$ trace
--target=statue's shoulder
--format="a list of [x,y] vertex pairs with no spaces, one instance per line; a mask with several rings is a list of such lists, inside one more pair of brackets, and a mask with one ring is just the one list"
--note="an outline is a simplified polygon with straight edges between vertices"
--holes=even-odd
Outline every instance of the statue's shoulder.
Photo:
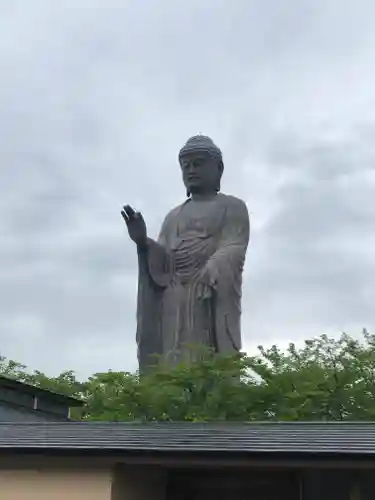
[[164,219],[163,225],[164,227],[168,226],[175,221],[178,216],[181,212],[182,209],[186,202],[183,203],[171,209],[167,214]]
[[228,209],[239,213],[248,214],[248,211],[246,203],[241,199],[232,195],[227,195],[223,193],[219,193],[217,197],[219,203],[226,207]]
[[[218,193],[216,199],[216,203],[225,209],[229,210],[233,212],[241,213],[246,214],[248,213],[247,207],[245,202],[241,199],[232,195],[227,195],[223,193]],[[188,199],[186,201],[171,209],[165,217],[165,222],[170,221],[178,217],[186,203],[188,203]]]
[[171,209],[167,214],[165,218],[167,221],[167,219],[169,220],[174,218],[180,213],[186,202],[184,202]]

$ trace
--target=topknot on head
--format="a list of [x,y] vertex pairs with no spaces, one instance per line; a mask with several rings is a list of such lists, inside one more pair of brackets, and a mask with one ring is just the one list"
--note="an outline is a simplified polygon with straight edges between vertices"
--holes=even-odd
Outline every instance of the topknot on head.
[[179,153],[179,158],[185,154],[193,152],[198,152],[200,151],[208,153],[219,160],[222,160],[222,151],[218,148],[210,137],[203,135],[196,135],[191,137],[190,137],[182,148]]

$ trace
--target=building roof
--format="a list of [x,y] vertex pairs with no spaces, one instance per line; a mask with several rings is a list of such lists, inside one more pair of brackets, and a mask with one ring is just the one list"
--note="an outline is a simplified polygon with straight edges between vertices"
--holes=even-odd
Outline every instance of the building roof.
[[76,406],[83,406],[84,402],[76,398],[31,385],[0,374],[0,387],[1,387],[32,395],[38,397],[48,398],[51,402],[52,401],[56,403],[64,404],[71,407]]
[[104,452],[114,451],[121,452],[180,452],[199,453],[224,452],[254,454],[304,454],[375,455],[375,423],[346,423],[341,422],[325,423],[175,423],[149,424],[89,422],[49,422],[47,423],[0,423],[0,451],[9,450],[93,451]]

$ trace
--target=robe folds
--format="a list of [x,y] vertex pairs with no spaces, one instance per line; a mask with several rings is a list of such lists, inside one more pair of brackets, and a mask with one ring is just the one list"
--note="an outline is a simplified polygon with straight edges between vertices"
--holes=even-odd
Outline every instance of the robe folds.
[[[194,360],[194,350],[188,347],[200,344],[208,346],[220,353],[229,353],[241,350],[241,300],[242,274],[249,237],[249,217],[246,205],[243,201],[235,197],[219,193],[215,198],[208,201],[194,201],[190,199],[170,212],[165,218],[158,240],[148,239],[147,249],[138,251],[139,274],[138,280],[137,329],[138,360],[141,371],[157,361],[155,355],[168,364],[175,365],[182,361]],[[210,278],[210,286],[204,289],[210,293],[202,295],[201,277],[203,273]]]

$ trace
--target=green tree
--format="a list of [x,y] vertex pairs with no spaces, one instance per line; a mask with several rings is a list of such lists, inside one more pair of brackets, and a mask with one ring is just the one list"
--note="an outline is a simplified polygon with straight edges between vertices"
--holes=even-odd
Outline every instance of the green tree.
[[189,366],[181,365],[171,369],[161,366],[140,378],[138,373],[116,372],[96,373],[83,382],[77,380],[73,371],[65,372],[56,377],[49,377],[39,371],[29,372],[25,366],[14,361],[0,358],[0,372],[10,377],[61,393],[81,398],[87,403],[83,411],[78,410],[73,416],[89,420],[135,421],[200,421],[229,420],[236,421],[259,420],[371,420],[375,418],[375,336],[364,330],[358,340],[344,333],[340,338],[331,338],[325,335],[305,341],[303,346],[299,348],[292,342],[286,350],[282,350],[275,345],[268,348],[259,345],[257,355],[214,356],[209,352],[202,352],[201,360]]
[[375,336],[364,330],[360,338],[356,339],[344,333],[337,339],[323,335],[318,338],[305,341],[304,346],[298,350],[292,343],[284,353],[276,346],[266,349],[259,347],[259,355],[252,358],[250,366],[258,374],[260,381],[259,385],[264,415],[276,420],[372,420],[375,416]]

